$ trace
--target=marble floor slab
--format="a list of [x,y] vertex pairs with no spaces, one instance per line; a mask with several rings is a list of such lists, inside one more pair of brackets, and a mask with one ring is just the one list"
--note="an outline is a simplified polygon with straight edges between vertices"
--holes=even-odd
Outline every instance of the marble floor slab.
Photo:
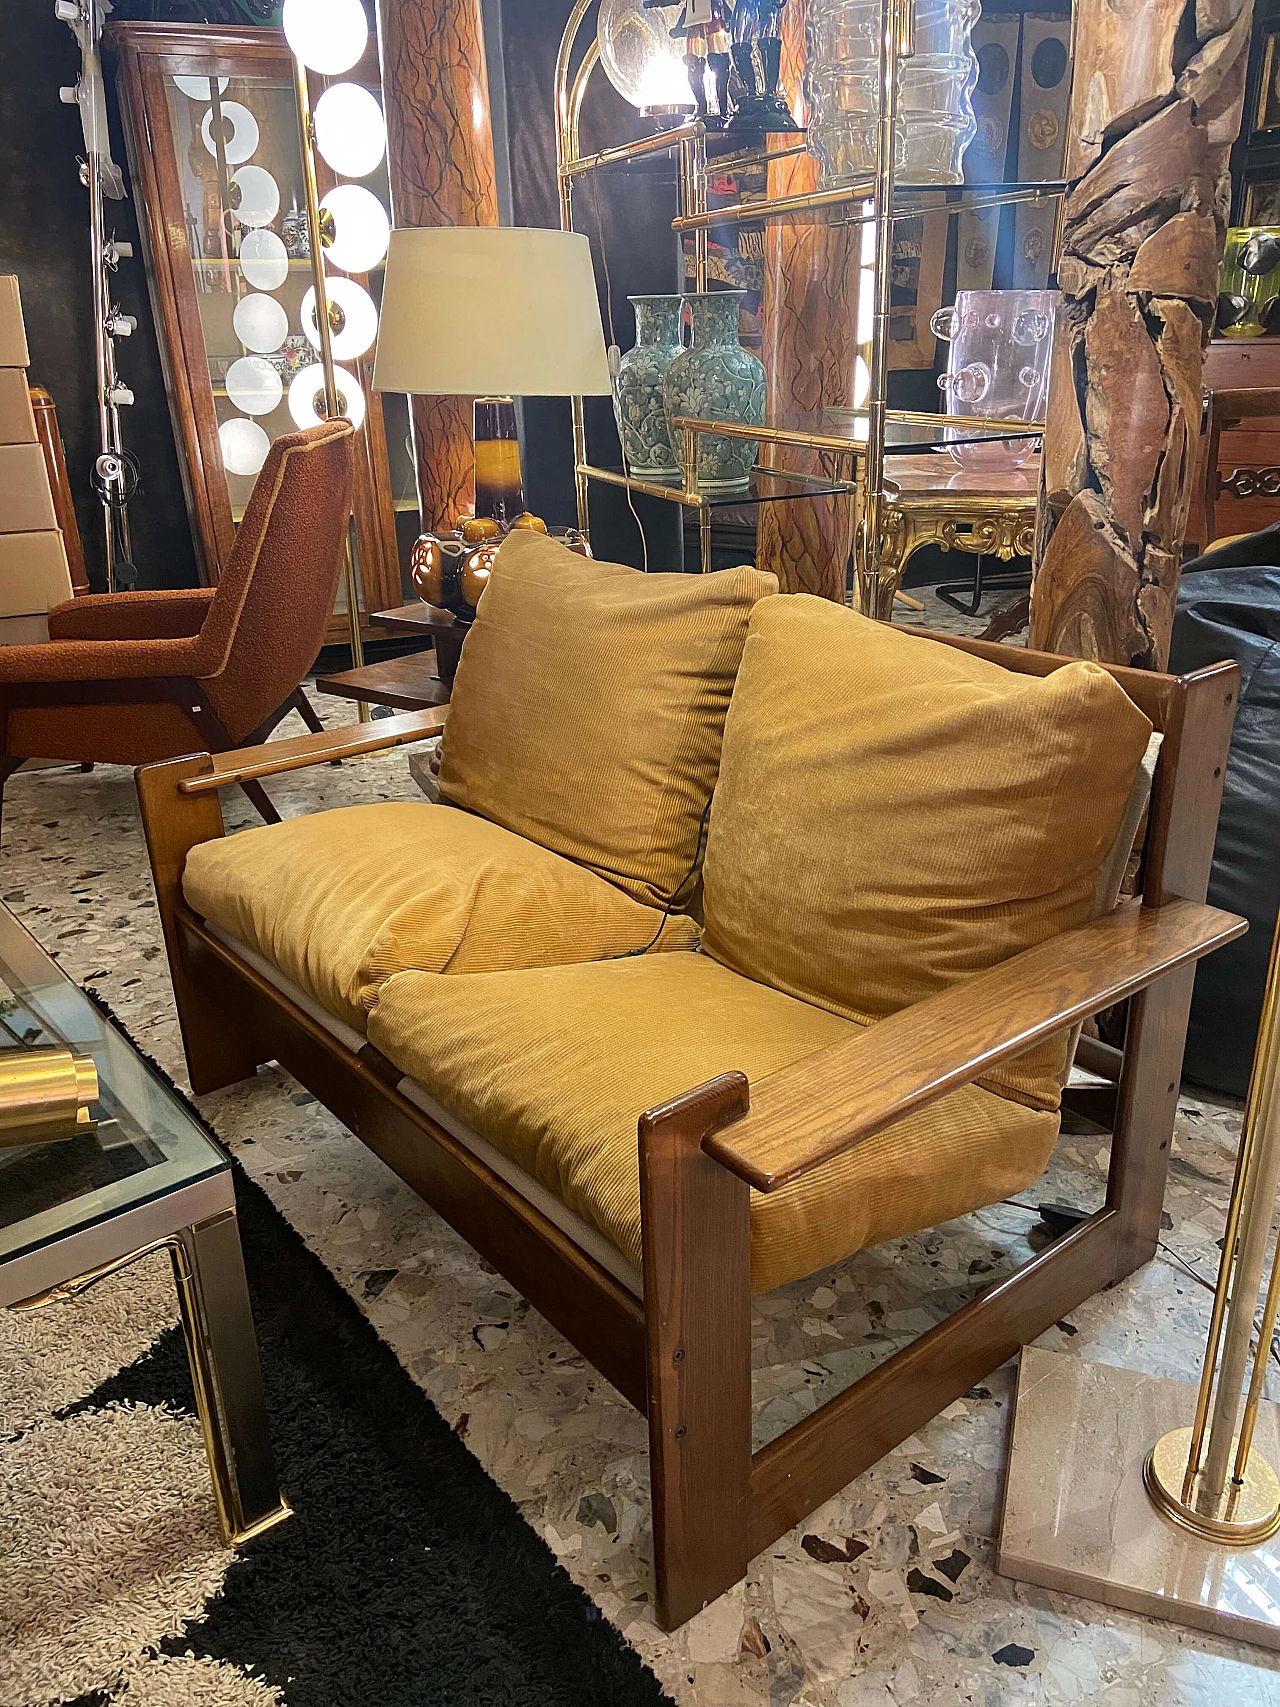
[[[1280,1657],[997,1576],[993,1556],[1015,1366],[999,1369],[751,1563],[748,1579],[673,1635],[660,1632],[653,1618],[644,1422],[519,1296],[297,1083],[274,1066],[200,1103],[224,1140],[366,1313],[396,1355],[601,1608],[635,1644],[680,1707],[890,1707],[905,1703],[1103,1704],[1107,1707],[1280,1707]],[[1097,1207],[1105,1188],[1106,1140],[1085,1132],[1062,1138],[1045,1179],[1019,1202],[888,1244],[757,1301],[754,1318],[756,1439],[767,1438],[1032,1254],[1040,1241],[1034,1205],[1047,1200]],[[182,1083],[186,1078],[130,772],[105,767],[17,774],[8,784],[0,859],[0,896],[77,979],[97,987],[140,1042]],[[1238,1109],[1187,1095],[1181,1101],[1160,1256],[1143,1270],[1052,1327],[1040,1343],[1065,1355],[1185,1380],[1196,1369],[1211,1297],[1193,1275],[1213,1276],[1238,1127]],[[420,799],[401,751],[273,779],[270,792],[285,815],[379,798]],[[257,821],[245,802],[226,796],[230,831]],[[317,700],[327,721],[350,722],[349,706]]]
[[[997,1556],[998,1568],[1006,1575],[1280,1650],[1280,1537],[1249,1549],[1205,1543],[1162,1516],[1143,1488],[1143,1468],[1151,1447],[1170,1430],[1188,1427],[1194,1415],[1197,1389],[1192,1382],[1163,1379],[1028,1347],[1021,1355]],[[1260,1407],[1254,1447],[1273,1466],[1280,1463],[1280,1425],[1275,1404]]]

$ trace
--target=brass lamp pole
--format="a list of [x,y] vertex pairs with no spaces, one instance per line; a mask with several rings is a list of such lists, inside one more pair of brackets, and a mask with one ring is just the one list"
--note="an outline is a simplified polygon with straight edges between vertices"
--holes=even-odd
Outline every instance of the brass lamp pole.
[[1240,1411],[1242,1384],[1254,1334],[1254,1319],[1280,1187],[1280,925],[1274,939],[1194,1423],[1164,1435],[1146,1461],[1145,1482],[1150,1495],[1164,1515],[1204,1539],[1253,1547],[1280,1532],[1280,1477],[1252,1443],[1280,1304],[1280,1261],[1274,1257],[1242,1417]]
[[[329,304],[323,255],[322,228],[315,164],[315,133],[309,95],[306,65],[296,52],[292,58],[298,120],[304,194],[315,299],[315,312],[323,374],[326,419],[340,419],[344,409],[336,383],[332,347],[333,316],[342,312]],[[352,668],[363,668],[364,656],[360,622],[360,593],[351,539],[351,524],[348,520],[345,542],[344,582],[346,593]],[[358,700],[360,722],[370,721],[371,712],[367,701]]]

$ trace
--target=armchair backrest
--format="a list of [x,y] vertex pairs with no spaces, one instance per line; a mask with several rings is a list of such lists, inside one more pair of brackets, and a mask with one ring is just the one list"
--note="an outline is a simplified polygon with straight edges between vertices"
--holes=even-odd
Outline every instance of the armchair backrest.
[[275,439],[264,462],[201,633],[202,679],[213,708],[236,741],[244,738],[266,720],[295,689],[319,652],[333,607],[343,564],[351,504],[354,462],[354,432],[347,421],[333,421]]

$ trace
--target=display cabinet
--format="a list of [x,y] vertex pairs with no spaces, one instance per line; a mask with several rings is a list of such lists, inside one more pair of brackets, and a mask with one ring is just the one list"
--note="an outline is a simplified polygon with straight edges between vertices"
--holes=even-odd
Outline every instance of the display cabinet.
[[[216,584],[268,447],[275,438],[314,421],[324,409],[318,351],[303,322],[314,298],[291,56],[280,31],[125,23],[110,27],[125,133],[176,439],[179,445],[194,538],[207,582]],[[345,309],[345,326],[334,337],[347,416],[359,424],[353,519],[355,554],[364,612],[382,610],[402,599],[396,512],[403,510],[409,540],[418,532],[406,400],[370,390],[381,264],[363,273],[358,241],[350,255],[351,269],[331,277],[331,294]],[[361,183],[388,204],[378,112],[349,115],[343,139]],[[371,50],[343,82],[378,92],[376,54]],[[329,638],[346,638],[345,599],[341,592]],[[342,182],[321,158],[319,190],[325,195]],[[312,106],[320,101],[327,79],[310,75]],[[381,162],[368,170],[371,149]]]
[[[853,560],[853,600],[867,613],[888,617],[903,563],[902,512],[920,509],[918,491],[905,506],[893,475],[894,459],[906,459],[917,487],[923,453],[981,440],[1040,437],[1042,425],[1002,415],[998,431],[990,417],[889,406],[886,387],[890,368],[919,364],[894,358],[894,342],[903,340],[903,283],[909,283],[913,308],[926,296],[923,248],[942,254],[947,222],[960,215],[995,215],[1007,207],[1053,209],[1066,188],[1065,180],[946,182],[895,158],[899,71],[918,51],[927,59],[934,16],[911,0],[882,0],[869,6],[873,149],[857,168],[823,183],[806,140],[780,132],[719,131],[697,116],[636,140],[588,152],[581,147],[581,120],[589,82],[601,59],[599,43],[585,37],[592,15],[590,0],[577,0],[563,34],[556,72],[556,129],[562,226],[573,228],[575,188],[601,175],[650,172],[657,156],[671,159],[675,206],[672,228],[686,246],[686,273],[697,292],[708,289],[710,233],[749,226],[760,231],[764,263],[758,335],[766,372],[766,407],[760,425],[675,413],[670,422],[683,477],[667,485],[591,458],[582,399],[572,404],[579,524],[587,528],[592,484],[608,483],[668,499],[698,513],[703,569],[709,567],[716,515],[757,507],[760,566],[778,570],[789,590],[819,590],[793,569],[805,552],[824,564],[826,596],[845,597],[845,562]],[[748,490],[730,502],[698,481],[697,435],[711,432],[756,441],[759,454]],[[763,173],[764,194],[709,197],[708,186]],[[944,490],[949,519],[971,525],[971,504],[960,518]],[[923,336],[917,313],[907,329],[915,346]],[[956,472],[939,458],[938,488]],[[917,232],[915,257],[902,239]]]

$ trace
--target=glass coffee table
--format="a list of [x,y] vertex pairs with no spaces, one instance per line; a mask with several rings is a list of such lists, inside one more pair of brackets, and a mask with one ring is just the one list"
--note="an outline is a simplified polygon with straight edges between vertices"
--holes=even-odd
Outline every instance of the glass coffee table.
[[26,1066],[13,1052],[63,1050],[94,1061],[99,1087],[89,1123],[69,1137],[24,1144],[22,1130],[4,1127],[5,1109],[0,1106],[0,1307],[25,1310],[54,1306],[149,1253],[166,1249],[171,1258],[198,1407],[225,1544],[235,1546],[291,1515],[279,1489],[266,1416],[262,1378],[240,1244],[229,1158],[137,1051],[4,907],[0,905],[0,1070],[21,1073]]

